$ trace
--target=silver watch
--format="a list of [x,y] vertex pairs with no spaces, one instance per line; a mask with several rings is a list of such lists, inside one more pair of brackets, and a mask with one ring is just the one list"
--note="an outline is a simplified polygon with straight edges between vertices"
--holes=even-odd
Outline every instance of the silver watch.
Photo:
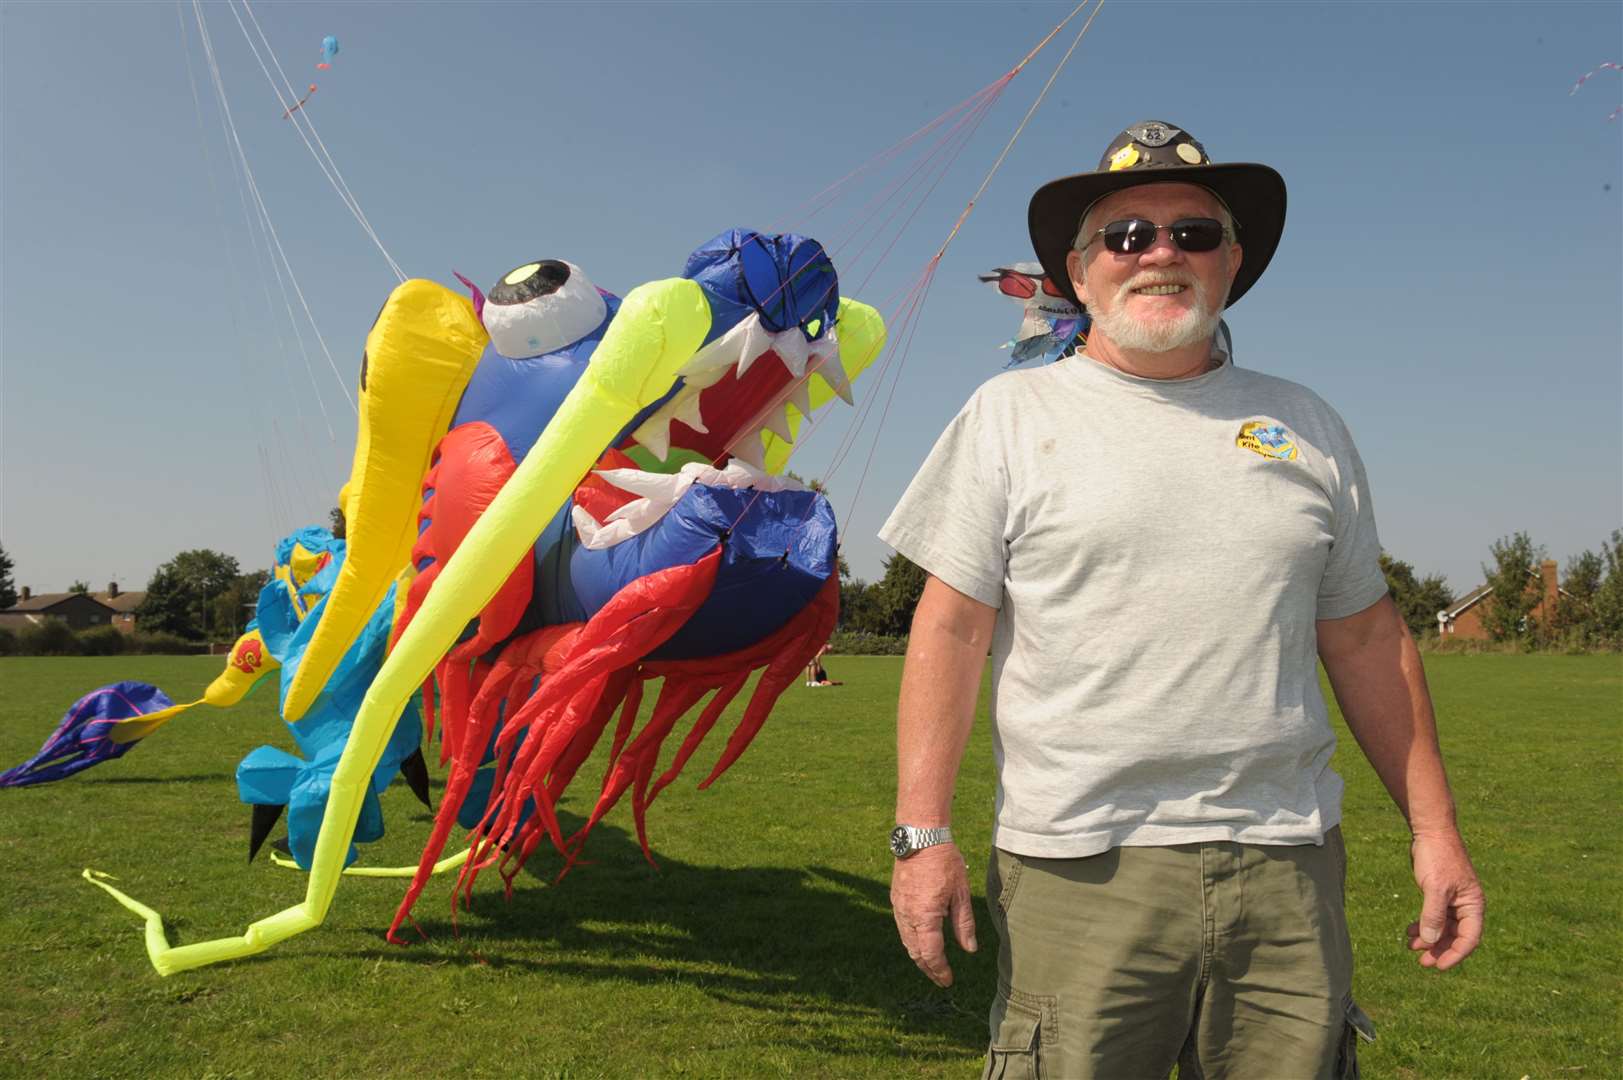
[[905,825],[897,825],[890,834],[890,847],[894,856],[899,859],[906,859],[926,848],[952,841],[951,829],[946,826],[927,828]]

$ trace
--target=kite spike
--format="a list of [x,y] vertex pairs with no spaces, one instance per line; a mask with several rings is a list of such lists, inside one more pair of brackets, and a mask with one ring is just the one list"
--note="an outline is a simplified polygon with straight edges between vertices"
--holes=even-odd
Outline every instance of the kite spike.
[[433,810],[429,788],[429,775],[420,744],[400,765],[400,772],[412,792],[426,808]]
[[252,804],[250,828],[250,844],[248,862],[252,863],[267,837],[281,816],[285,808],[284,804]]

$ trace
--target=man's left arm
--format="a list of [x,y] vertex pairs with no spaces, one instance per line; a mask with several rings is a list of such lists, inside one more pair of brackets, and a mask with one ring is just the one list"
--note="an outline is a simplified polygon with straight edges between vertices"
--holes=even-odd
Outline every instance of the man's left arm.
[[1407,929],[1411,949],[1419,952],[1421,965],[1446,971],[1475,950],[1483,932],[1484,894],[1459,831],[1438,741],[1432,706],[1418,650],[1390,596],[1383,599],[1350,617],[1317,621],[1318,651],[1347,724],[1411,828],[1413,871],[1423,895],[1421,917]]

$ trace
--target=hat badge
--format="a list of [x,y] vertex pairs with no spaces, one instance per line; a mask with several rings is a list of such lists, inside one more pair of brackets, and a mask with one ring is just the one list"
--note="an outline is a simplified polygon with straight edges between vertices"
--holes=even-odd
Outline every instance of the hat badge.
[[1111,157],[1109,163],[1109,171],[1113,172],[1129,168],[1138,163],[1140,156],[1139,152],[1134,144],[1130,142],[1117,150]]
[[1180,133],[1178,129],[1156,122],[1150,122],[1142,125],[1135,131],[1131,132],[1136,141],[1147,147],[1156,148],[1164,146]]

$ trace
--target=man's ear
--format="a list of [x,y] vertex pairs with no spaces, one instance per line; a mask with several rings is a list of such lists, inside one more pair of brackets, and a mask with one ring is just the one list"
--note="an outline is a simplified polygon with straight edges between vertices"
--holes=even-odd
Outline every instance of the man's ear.
[[1074,249],[1068,252],[1066,259],[1066,266],[1073,288],[1084,304],[1090,304],[1092,299],[1088,296],[1084,278],[1084,253]]
[[1243,262],[1243,246],[1236,242],[1230,247],[1230,270],[1228,283],[1231,288],[1234,281]]

